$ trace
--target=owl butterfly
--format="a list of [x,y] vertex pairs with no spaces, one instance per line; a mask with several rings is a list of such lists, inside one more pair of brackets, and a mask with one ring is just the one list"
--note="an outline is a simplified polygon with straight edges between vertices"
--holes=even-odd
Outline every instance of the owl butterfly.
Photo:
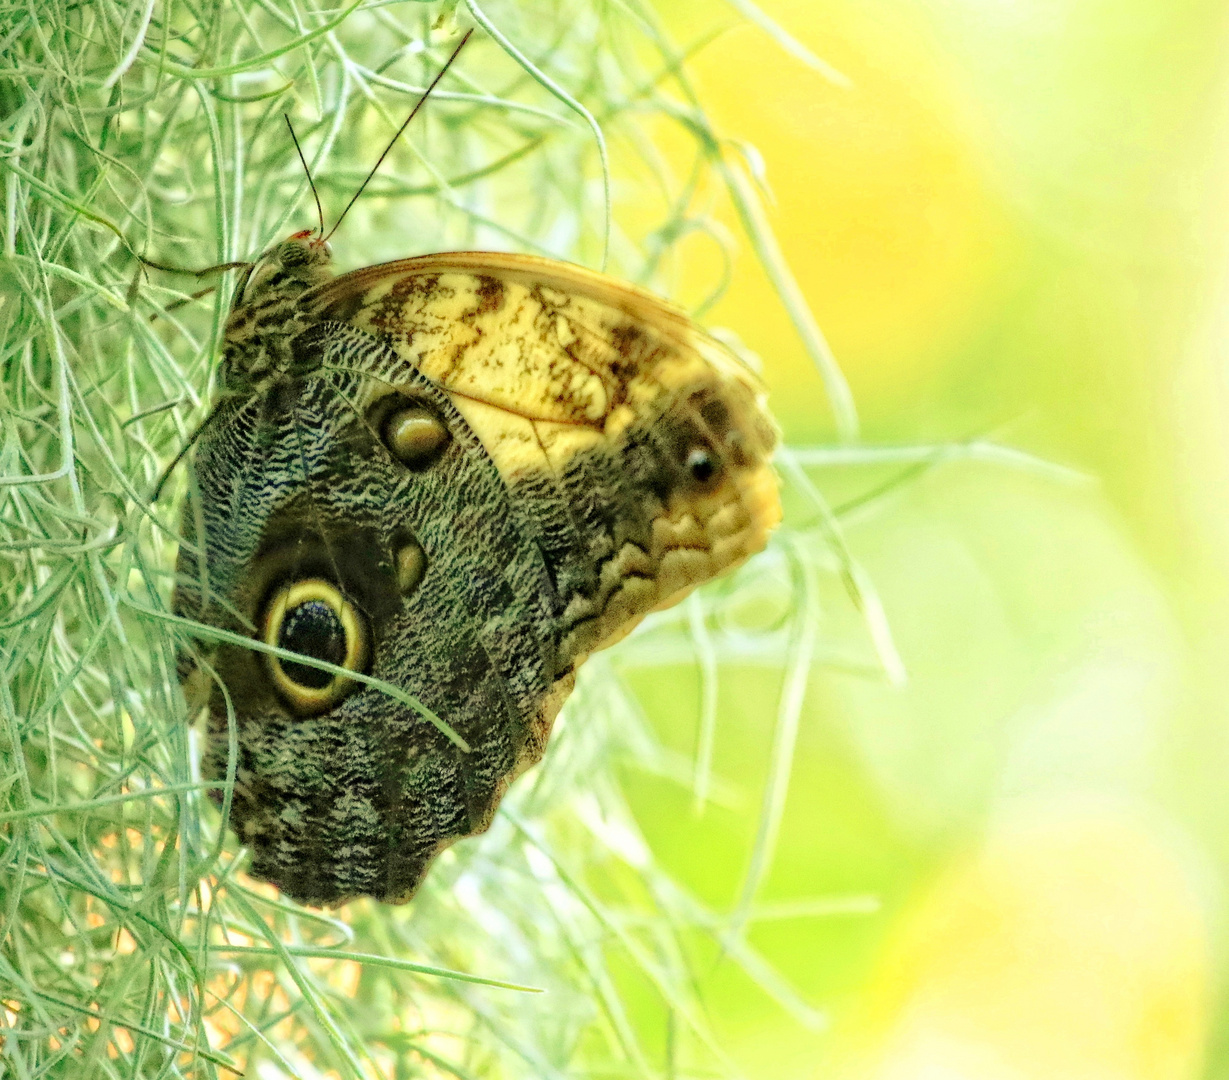
[[[303,656],[305,663],[229,643],[183,652],[180,676],[208,715],[203,774],[214,779],[228,775],[229,700],[238,744],[230,823],[252,852],[251,871],[300,901],[332,905],[363,895],[400,903],[412,897],[434,857],[456,840],[485,831],[509,782],[541,758],[554,720],[586,656],[623,638],[648,612],[667,606],[763,547],[781,512],[770,457],[776,438],[760,384],[738,359],[674,308],[641,289],[570,264],[534,257],[483,252],[434,253],[332,276],[328,245],[312,231],[297,233],[259,256],[240,278],[226,325],[220,368],[222,395],[194,445],[200,504],[185,511],[174,607],[179,614]],[[312,665],[321,661],[392,684],[452,729],[375,685]]]

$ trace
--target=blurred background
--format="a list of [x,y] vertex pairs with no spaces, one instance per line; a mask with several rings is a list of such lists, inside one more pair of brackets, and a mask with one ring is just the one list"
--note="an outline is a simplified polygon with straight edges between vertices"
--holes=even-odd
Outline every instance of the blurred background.
[[[1229,206],[1229,8],[1207,0],[1011,0],[763,0],[761,10],[850,81],[843,87],[719,3],[673,0],[658,6],[680,43],[704,41],[688,65],[717,128],[758,148],[782,250],[849,380],[870,445],[955,443],[986,436],[1070,467],[1088,478],[1064,480],[984,460],[956,460],[891,483],[901,466],[811,471],[842,516],[849,546],[880,592],[909,680],[902,686],[816,668],[809,680],[779,847],[758,899],[786,906],[750,929],[749,938],[828,1018],[824,1030],[807,1030],[718,963],[708,982],[717,1027],[748,1074],[760,1077],[1180,1078],[1229,1075],[1229,1028],[1224,1019],[1223,905],[1229,836],[1225,703],[1229,693],[1229,528],[1226,354],[1226,211]],[[756,260],[745,251],[708,322],[733,327],[763,359],[775,409],[791,444],[833,443],[818,376]],[[756,816],[708,810],[697,822],[679,788],[633,775],[626,780],[642,827],[671,869],[719,908],[736,899]],[[749,706],[717,732],[715,771],[748,781],[767,771],[773,717]],[[798,897],[878,897],[879,911],[817,917],[788,908]],[[696,738],[690,713],[661,704],[652,712],[662,737],[687,751]],[[711,260],[698,247],[684,275],[697,298],[712,286]],[[834,616],[822,633],[846,632]]]

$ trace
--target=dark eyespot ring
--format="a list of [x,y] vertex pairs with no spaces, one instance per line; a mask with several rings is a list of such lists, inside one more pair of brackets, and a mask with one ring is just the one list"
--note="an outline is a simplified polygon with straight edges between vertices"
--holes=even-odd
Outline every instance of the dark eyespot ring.
[[[352,671],[361,671],[366,667],[370,648],[370,632],[365,620],[334,584],[321,578],[310,578],[283,585],[274,592],[266,606],[262,624],[261,641],[319,660],[327,661]],[[302,715],[315,715],[329,710],[357,687],[354,681],[309,665],[266,655],[266,666],[271,680],[278,693],[294,711]]]
[[705,447],[698,446],[693,448],[689,451],[686,461],[686,467],[693,481],[702,486],[708,485],[719,474],[721,467],[720,463],[715,454]]
[[380,427],[381,439],[392,455],[409,469],[422,469],[431,464],[448,440],[450,434],[443,422],[431,411],[423,405],[406,401],[405,405],[389,410]]

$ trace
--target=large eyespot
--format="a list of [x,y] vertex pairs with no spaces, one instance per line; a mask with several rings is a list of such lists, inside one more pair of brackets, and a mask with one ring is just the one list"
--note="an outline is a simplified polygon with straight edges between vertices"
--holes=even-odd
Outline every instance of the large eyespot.
[[[333,583],[320,578],[310,578],[283,585],[274,592],[265,609],[261,637],[264,642],[354,671],[361,671],[366,667],[370,650],[370,632],[365,620]],[[303,715],[312,715],[330,710],[357,686],[353,681],[309,665],[266,655],[266,665],[275,688],[291,708]]]
[[429,408],[401,398],[401,402],[388,410],[379,427],[381,440],[395,458],[410,469],[422,469],[431,464],[447,442],[449,433],[443,422]]

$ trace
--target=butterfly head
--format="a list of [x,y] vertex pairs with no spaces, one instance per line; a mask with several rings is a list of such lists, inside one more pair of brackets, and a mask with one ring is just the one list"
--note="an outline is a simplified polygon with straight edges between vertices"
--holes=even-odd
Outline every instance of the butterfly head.
[[269,380],[285,374],[295,363],[289,342],[309,325],[300,309],[300,299],[308,289],[325,283],[333,277],[330,247],[313,231],[301,231],[265,251],[256,259],[238,285],[225,331],[222,366],[222,381],[229,389],[241,392],[259,388]]
[[237,293],[234,306],[260,306],[266,301],[284,297],[296,297],[308,288],[325,282],[333,276],[331,268],[331,250],[328,244],[317,236],[314,230],[306,230],[294,234],[260,254]]

